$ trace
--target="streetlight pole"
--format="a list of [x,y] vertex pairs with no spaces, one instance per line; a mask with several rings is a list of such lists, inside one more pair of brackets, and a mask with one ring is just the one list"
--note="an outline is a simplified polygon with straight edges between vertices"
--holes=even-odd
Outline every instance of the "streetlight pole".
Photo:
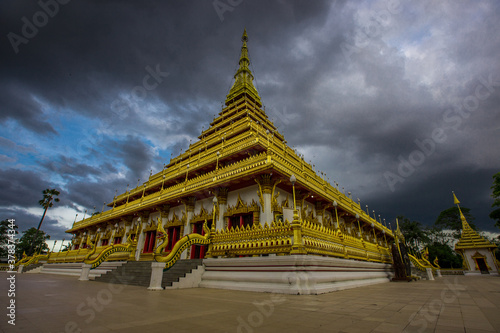
[[290,181],[292,184],[293,195],[294,203],[293,220],[291,225],[293,230],[293,239],[292,250],[289,254],[308,254],[303,244],[302,239],[302,227],[299,218],[296,204],[295,189],[296,178],[293,174],[290,178]]

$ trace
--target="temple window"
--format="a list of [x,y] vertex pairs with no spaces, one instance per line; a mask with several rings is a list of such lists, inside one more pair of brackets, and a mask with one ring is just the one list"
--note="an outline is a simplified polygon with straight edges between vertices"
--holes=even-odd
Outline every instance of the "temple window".
[[121,244],[122,238],[123,237],[114,237],[114,239],[113,243],[116,244]]
[[109,243],[109,239],[103,239],[101,245],[102,246],[107,246]]

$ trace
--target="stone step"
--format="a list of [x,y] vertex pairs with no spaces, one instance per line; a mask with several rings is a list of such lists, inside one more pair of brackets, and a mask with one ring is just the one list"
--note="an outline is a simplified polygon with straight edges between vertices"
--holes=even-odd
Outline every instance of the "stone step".
[[[150,283],[151,275],[151,266],[152,262],[140,262],[130,261],[113,271],[95,278],[95,281],[100,282],[115,283],[141,286],[148,287]],[[175,265],[163,273],[162,287],[171,286],[173,282],[178,282],[180,278],[184,277],[194,269],[202,264],[202,259],[197,259],[193,260],[187,259],[176,261]]]
[[[45,263],[41,268],[40,273],[47,274],[54,274],[72,276],[80,276],[82,268],[82,263]],[[89,279],[93,279],[116,269],[122,266],[126,262],[122,261],[112,261],[108,262],[105,262],[95,269],[90,270]]]

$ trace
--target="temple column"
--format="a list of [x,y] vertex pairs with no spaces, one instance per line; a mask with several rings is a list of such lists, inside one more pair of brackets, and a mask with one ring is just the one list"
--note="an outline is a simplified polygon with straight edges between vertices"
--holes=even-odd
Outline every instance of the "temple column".
[[102,245],[102,238],[103,232],[101,228],[102,227],[99,227],[96,232],[96,237],[99,236],[99,239],[97,243],[96,242],[96,247],[98,247]]
[[[190,223],[194,215],[194,212],[196,197],[189,197],[184,201],[186,212],[186,223],[184,227],[183,237],[184,236],[189,234],[192,232]],[[186,249],[188,250],[182,252],[181,255],[180,259],[185,259],[189,257],[190,248]]]
[[122,243],[126,243],[127,242],[128,234],[132,229],[133,231],[133,216],[128,216],[124,217],[121,217],[120,221],[124,224],[125,228],[125,232],[124,237],[126,239],[122,239]]
[[256,181],[259,185],[259,198],[261,205],[260,223],[262,227],[267,222],[269,226],[273,221],[273,215],[271,197],[272,188],[271,179],[271,174],[265,174],[260,176],[260,179],[256,179]]
[[322,203],[318,201],[317,203],[316,201],[315,214],[317,219],[319,223],[319,224],[323,226],[324,208],[323,204]]
[[160,214],[160,220],[162,224],[164,224],[168,221],[168,217],[170,209],[170,205],[159,205],[161,206],[157,207],[157,210]]
[[117,222],[113,225],[112,226],[112,231],[109,241],[109,245],[114,244],[114,239],[117,232],[119,228],[119,224]]
[[227,202],[228,190],[230,190],[226,187],[220,187],[218,191],[217,197],[218,211],[218,216],[216,216],[216,230],[222,230],[224,226],[224,213],[226,212],[227,206]]
[[138,237],[137,242],[137,247],[135,257],[136,261],[139,261],[145,241],[145,234],[142,230],[147,224],[149,216],[149,212],[142,212],[138,215],[140,216],[138,235],[135,236]]

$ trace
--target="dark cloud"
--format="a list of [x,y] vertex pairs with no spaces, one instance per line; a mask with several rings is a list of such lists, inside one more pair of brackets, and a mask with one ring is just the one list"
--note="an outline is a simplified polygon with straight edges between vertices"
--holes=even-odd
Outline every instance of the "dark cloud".
[[[129,183],[131,188],[170,161],[168,155],[185,151],[220,110],[233,81],[240,50],[242,29],[246,27],[250,38],[248,45],[256,86],[268,113],[288,141],[324,172],[389,219],[401,214],[429,225],[440,211],[449,207],[450,190],[455,190],[464,204],[483,222],[476,223],[485,230],[492,230],[493,222],[489,220],[491,176],[500,169],[496,146],[500,138],[500,70],[497,59],[500,48],[499,5],[495,3],[455,2],[438,3],[426,1],[415,4],[401,1],[396,11],[387,0],[366,3],[318,1],[243,1],[224,13],[217,13],[211,1],[189,2],[72,2],[59,6],[59,11],[15,52],[7,36],[11,32],[22,35],[23,17],[32,22],[34,14],[42,9],[37,2],[3,1],[0,8],[0,103],[0,121],[6,129],[0,138],[1,186],[0,203],[5,210],[36,207],[42,190],[48,187],[61,188],[61,207],[82,213],[112,200],[116,188],[121,194]],[[437,129],[442,129],[446,138],[436,144],[415,171],[391,188],[383,174],[391,172],[397,175],[401,157],[407,160]],[[70,217],[61,213],[58,222],[68,225]]]
[[0,170],[0,187],[3,191],[0,191],[0,206],[2,206],[10,208],[15,206],[24,207],[32,207],[38,205],[38,201],[42,199],[42,191],[48,188],[54,188],[54,184],[48,182],[38,173],[31,171],[27,171],[12,169],[8,169],[6,170]]
[[[22,238],[23,232],[31,228],[37,228],[40,222],[41,217],[43,213],[43,209],[40,206],[40,215],[34,215],[22,210],[13,208],[11,209],[4,209],[0,208],[0,220],[11,219],[15,220],[15,225],[17,225],[19,234],[15,237],[18,239]],[[50,236],[50,239],[70,239],[71,235],[65,233],[66,227],[60,225],[57,220],[50,216],[52,212],[49,210],[43,221],[40,229]]]

